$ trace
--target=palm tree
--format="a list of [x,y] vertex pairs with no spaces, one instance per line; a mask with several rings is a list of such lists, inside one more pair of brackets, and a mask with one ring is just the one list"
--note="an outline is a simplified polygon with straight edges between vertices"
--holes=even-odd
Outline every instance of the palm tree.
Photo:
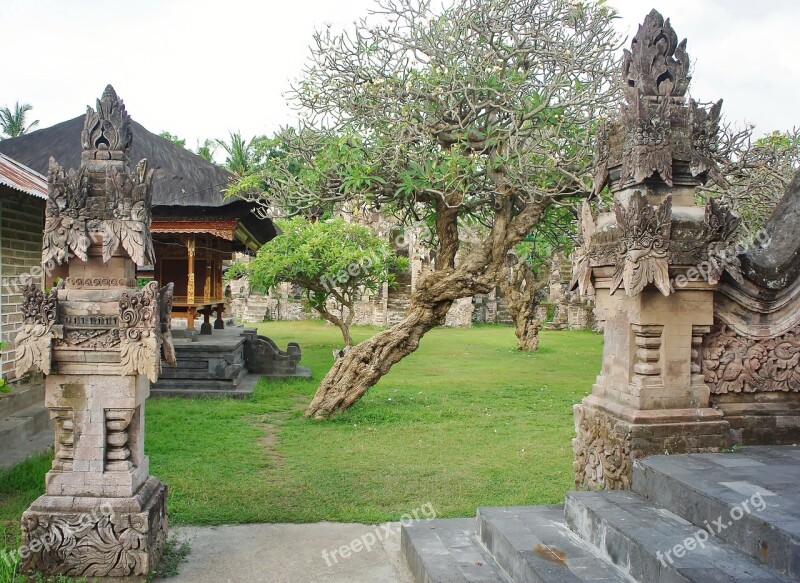
[[5,137],[11,138],[23,135],[40,122],[36,120],[26,126],[25,121],[26,113],[34,108],[31,105],[26,103],[21,105],[17,101],[13,111],[7,106],[0,108],[0,130]]
[[230,132],[230,144],[222,140],[216,140],[217,144],[223,148],[227,154],[225,165],[228,170],[238,176],[242,176],[251,168],[252,160],[251,144],[246,141],[248,140],[243,139],[240,132]]
[[198,139],[197,148],[195,153],[209,162],[214,163],[214,153],[218,145],[219,141],[206,138],[201,146]]

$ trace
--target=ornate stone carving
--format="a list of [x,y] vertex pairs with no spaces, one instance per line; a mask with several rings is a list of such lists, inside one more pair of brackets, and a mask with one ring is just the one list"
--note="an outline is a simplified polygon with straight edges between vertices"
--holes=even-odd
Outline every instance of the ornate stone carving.
[[143,488],[154,492],[141,512],[115,511],[108,501],[83,512],[78,508],[71,512],[29,510],[24,513],[22,520],[22,537],[26,548],[35,549],[22,562],[21,569],[25,572],[33,571],[77,577],[112,577],[147,576],[155,567],[162,552],[167,533],[167,516],[165,502],[165,486],[155,487],[149,483]]
[[105,413],[106,435],[105,471],[123,471],[130,470],[133,466],[131,459],[131,452],[128,446],[129,435],[128,428],[132,420],[134,412],[132,409],[106,409]]
[[[672,99],[683,97],[687,91],[690,78],[688,74],[689,58],[686,52],[686,39],[678,43],[676,33],[657,11],[653,10],[646,18],[631,43],[631,50],[624,50],[622,77],[625,100],[622,110],[622,123],[624,128],[621,176],[622,181],[631,178],[638,183],[657,172],[668,185],[673,185],[672,165],[673,161],[671,110]],[[601,182],[596,175],[594,184]]]
[[72,330],[64,333],[63,338],[56,340],[55,347],[68,347],[73,349],[102,350],[112,349],[120,344],[119,329],[112,329],[110,330]]
[[668,19],[664,19],[655,9],[648,14],[631,43],[631,50],[624,49],[622,73],[623,79],[623,86],[646,96],[681,97],[686,94],[691,77],[688,75],[690,62],[686,49],[686,38],[680,42]]
[[87,222],[86,201],[89,190],[88,174],[83,169],[77,172],[72,169],[67,172],[50,157],[48,172],[48,199],[46,203],[42,258],[43,264],[53,263],[61,264],[67,261],[70,252],[82,260],[87,261],[87,252],[90,242],[87,230]]
[[[137,291],[134,266],[153,262],[153,248],[149,234],[152,174],[144,160],[130,172],[131,125],[123,104],[109,85],[94,110],[89,108],[85,119],[80,171],[66,172],[51,160],[43,258],[49,264],[67,263],[64,287],[47,298],[34,286],[26,287],[25,322],[19,336],[19,366],[24,369],[37,363],[45,373],[46,402],[56,427],[54,462],[46,482],[45,494],[37,499],[23,515],[23,543],[30,551],[20,562],[20,573],[40,571],[47,576],[66,574],[78,577],[145,577],[158,565],[166,533],[166,487],[148,474],[148,457],[144,454],[143,415],[150,381],[156,381],[160,372],[162,327],[158,283],[153,281]],[[60,314],[56,300],[63,301]],[[54,370],[50,372],[51,350]]]
[[702,367],[705,380],[713,394],[765,392],[769,391],[796,392],[800,391],[800,325],[780,336],[768,339],[757,339],[740,336],[730,327],[718,322],[704,339],[702,347]]
[[735,235],[741,220],[731,211],[726,203],[711,197],[707,202],[705,209],[705,220],[708,262],[709,260],[708,282],[716,285],[725,270],[738,281],[742,282],[741,264],[736,247]]
[[641,191],[635,191],[631,198],[627,210],[620,204],[619,200],[615,200],[615,211],[620,234],[618,254],[620,258],[610,289],[611,295],[622,285],[627,295],[632,297],[641,292],[647,284],[652,283],[667,297],[672,291],[669,279],[669,252],[672,224],[672,200],[669,194],[658,207],[651,206]]
[[176,366],[176,355],[171,333],[171,316],[174,297],[174,283],[170,283],[160,289],[159,293],[159,297],[161,320],[161,327],[162,343],[161,347],[163,360],[172,366]]
[[66,408],[50,409],[50,417],[55,421],[55,445],[54,452],[53,469],[59,471],[71,471],[73,467],[74,455],[74,410]]
[[724,184],[725,180],[720,173],[716,164],[711,157],[711,153],[717,149],[719,138],[719,125],[722,103],[721,99],[711,106],[708,110],[698,104],[693,98],[689,100],[689,117],[691,129],[691,151],[690,170],[693,176],[697,176],[706,173],[718,184]]
[[653,325],[631,324],[631,328],[634,334],[636,351],[634,356],[633,373],[630,381],[637,386],[663,386],[661,359],[662,336],[664,325]]
[[135,288],[137,284],[136,279],[118,278],[78,278],[68,277],[63,280],[67,287],[90,288],[101,288],[101,289],[121,287],[122,288]]
[[36,284],[29,282],[24,286],[22,308],[23,322],[14,339],[16,348],[15,359],[15,371],[18,378],[33,370],[40,370],[45,374],[49,374],[51,366],[51,342],[54,337],[60,336],[61,327],[56,325],[58,308],[57,290],[53,289],[47,297]]
[[575,483],[578,488],[596,489],[601,486],[610,489],[629,489],[631,484],[632,466],[630,435],[617,432],[610,418],[595,411],[587,411],[583,405],[575,405],[574,410],[577,436],[573,440]]
[[145,374],[154,383],[161,371],[160,347],[161,341],[161,331],[159,317],[158,292],[158,283],[152,280],[141,290],[133,294],[123,293],[120,302],[120,334],[121,349],[120,353],[121,367],[121,374]]
[[103,258],[106,263],[121,244],[133,261],[138,265],[152,264],[156,261],[149,229],[151,218],[151,188],[154,171],[148,169],[146,160],[141,160],[137,165],[135,174],[131,175],[127,167],[122,171],[112,168],[110,172],[109,190],[110,202],[113,206],[113,217],[105,221],[103,236]]
[[108,86],[97,104],[97,112],[88,107],[81,140],[84,148],[80,170],[66,172],[51,159],[48,175],[49,189],[43,245],[43,262],[65,263],[70,252],[85,262],[91,238],[102,239],[103,261],[108,262],[120,245],[138,266],[154,263],[154,253],[149,228],[151,220],[151,189],[153,171],[148,169],[146,159],[139,162],[133,174],[128,167],[128,156],[132,137],[129,118],[122,102],[117,96],[112,87]]
[[573,253],[572,264],[573,279],[570,285],[571,290],[578,286],[580,297],[585,297],[594,295],[594,289],[591,278],[591,265],[589,249],[591,245],[593,236],[596,228],[592,213],[590,204],[586,201],[584,201],[581,208],[581,214],[578,229],[578,236],[577,245]]
[[603,121],[599,124],[595,139],[594,165],[593,182],[593,190],[594,194],[598,194],[602,191],[606,184],[608,179],[608,170],[610,158],[609,130],[607,121]]
[[81,136],[84,151],[94,151],[94,159],[111,159],[109,151],[116,151],[127,152],[130,148],[132,140],[132,133],[130,127],[130,119],[122,101],[117,95],[112,86],[108,85],[105,89],[100,99],[97,100],[97,112],[88,106],[83,130]]
[[659,102],[654,102],[642,96],[637,96],[634,101],[623,106],[622,122],[624,126],[621,177],[622,182],[632,177],[636,183],[640,183],[656,172],[666,184],[673,186],[673,150],[671,140],[670,100],[664,99]]

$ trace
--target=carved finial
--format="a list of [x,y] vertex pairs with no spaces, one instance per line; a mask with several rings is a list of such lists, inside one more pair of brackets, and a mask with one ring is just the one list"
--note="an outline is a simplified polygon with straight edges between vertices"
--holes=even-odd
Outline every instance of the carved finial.
[[101,97],[101,101],[107,101],[109,102],[120,101],[112,85],[108,84],[104,90]]
[[[88,106],[82,137],[83,150],[88,151],[123,151],[126,155],[130,148],[132,136],[130,128],[130,119],[125,109],[124,104],[110,84],[105,89],[100,99],[97,100],[97,111]],[[99,158],[105,158],[102,154]]]
[[623,84],[628,98],[633,97],[630,93],[648,96],[661,96],[682,97],[686,94],[691,77],[689,75],[689,57],[686,51],[686,38],[678,44],[678,38],[668,19],[664,19],[655,9],[648,14],[631,43],[631,50],[624,50],[623,67]]

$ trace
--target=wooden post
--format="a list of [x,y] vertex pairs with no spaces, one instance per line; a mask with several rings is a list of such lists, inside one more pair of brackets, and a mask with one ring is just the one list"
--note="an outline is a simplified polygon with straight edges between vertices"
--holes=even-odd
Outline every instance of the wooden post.
[[188,259],[187,294],[187,303],[191,304],[195,302],[195,234],[188,235],[187,243]]
[[211,290],[212,282],[212,270],[213,268],[211,259],[212,259],[211,251],[208,245],[206,245],[205,254],[205,265],[204,298],[204,302],[207,302],[211,300],[212,288]]

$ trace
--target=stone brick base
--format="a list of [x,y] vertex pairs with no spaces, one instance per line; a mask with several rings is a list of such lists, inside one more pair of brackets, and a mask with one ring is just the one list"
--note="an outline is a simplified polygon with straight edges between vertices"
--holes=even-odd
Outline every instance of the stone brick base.
[[22,516],[23,533],[20,562],[22,572],[40,572],[46,575],[67,575],[75,577],[145,577],[156,568],[161,557],[168,530],[166,504],[167,487],[152,475],[133,498],[94,498],[44,495],[37,499]]
[[720,411],[712,408],[651,410],[645,411],[631,409],[590,395],[580,404],[574,406],[575,425],[577,436],[573,440],[575,482],[578,489],[629,489],[631,485],[633,459],[660,454],[673,454],[715,452],[730,445],[730,426]]
[[711,396],[712,403],[722,411],[726,420],[730,423],[732,443],[744,445],[791,445],[800,443],[800,393],[771,391],[767,392],[716,394]]

